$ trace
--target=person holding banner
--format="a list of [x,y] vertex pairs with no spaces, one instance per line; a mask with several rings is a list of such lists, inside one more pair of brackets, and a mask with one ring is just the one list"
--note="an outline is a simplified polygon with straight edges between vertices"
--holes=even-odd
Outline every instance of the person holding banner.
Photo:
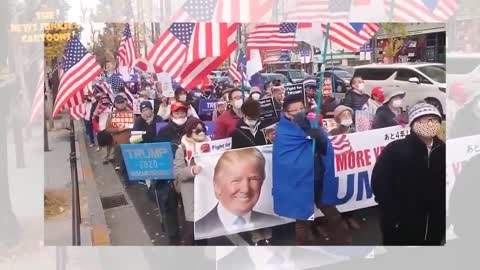
[[445,243],[446,223],[446,150],[445,143],[438,138],[437,134],[441,127],[442,116],[436,107],[423,101],[410,107],[408,113],[409,122],[412,132],[403,139],[397,140],[387,145],[377,160],[372,173],[372,188],[375,200],[379,205],[383,245],[441,245]]
[[403,100],[406,94],[404,91],[392,88],[387,88],[385,91],[385,99],[383,104],[376,112],[372,125],[372,129],[377,129],[394,126],[402,124],[406,124],[408,121],[406,115],[402,113]]
[[241,108],[243,104],[243,98],[242,91],[238,88],[233,88],[228,94],[229,105],[231,105],[229,109],[218,117],[214,133],[214,139],[217,140],[227,138],[232,132],[236,127],[239,121],[242,116]]
[[117,114],[120,113],[132,114],[133,118],[133,112],[128,109],[127,104],[127,99],[123,95],[119,94],[114,98],[114,112],[110,114],[108,120],[107,118],[106,131],[112,135],[113,139],[114,152],[115,164],[115,170],[119,170],[124,174],[124,167],[123,160],[120,149],[120,144],[127,144],[129,143],[131,128],[126,125],[122,125],[125,123],[118,123],[124,127],[118,127],[112,122],[113,118],[113,113]]
[[201,120],[194,117],[190,117],[185,124],[185,134],[181,140],[181,144],[177,149],[175,155],[174,168],[176,180],[180,186],[185,217],[185,223],[183,227],[182,240],[182,244],[187,245],[194,245],[194,177],[199,174],[203,167],[195,164],[195,161],[193,157],[195,153],[195,144],[210,141],[206,133],[206,126]]
[[251,99],[247,99],[241,108],[243,116],[239,122],[236,128],[230,135],[232,138],[232,149],[242,148],[256,146],[265,145],[266,143],[265,137],[261,131],[261,129],[266,128],[260,119],[261,113],[261,106],[259,102],[255,100]]

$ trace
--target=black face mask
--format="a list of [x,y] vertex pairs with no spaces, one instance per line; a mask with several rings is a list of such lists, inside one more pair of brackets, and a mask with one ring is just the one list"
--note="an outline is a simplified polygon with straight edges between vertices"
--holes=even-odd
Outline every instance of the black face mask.
[[204,93],[206,96],[210,96],[212,92],[210,91],[204,91]]

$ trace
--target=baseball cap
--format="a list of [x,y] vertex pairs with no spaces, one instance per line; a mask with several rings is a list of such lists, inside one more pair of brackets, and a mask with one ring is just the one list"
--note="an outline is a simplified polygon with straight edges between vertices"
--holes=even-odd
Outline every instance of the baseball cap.
[[153,108],[151,102],[147,100],[143,101],[142,101],[140,105],[140,112],[142,112],[145,108],[149,108],[149,109],[153,110]]
[[182,102],[176,102],[171,105],[171,111],[174,112],[179,111],[177,110],[183,109],[187,111],[188,111],[188,108],[186,104]]

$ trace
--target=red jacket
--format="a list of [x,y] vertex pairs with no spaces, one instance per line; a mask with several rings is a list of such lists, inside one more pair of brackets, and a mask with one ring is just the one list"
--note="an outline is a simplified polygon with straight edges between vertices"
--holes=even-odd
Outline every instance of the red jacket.
[[237,124],[240,119],[233,111],[229,110],[227,110],[227,111],[220,115],[221,116],[217,119],[214,134],[214,140],[228,138],[232,132],[236,129]]

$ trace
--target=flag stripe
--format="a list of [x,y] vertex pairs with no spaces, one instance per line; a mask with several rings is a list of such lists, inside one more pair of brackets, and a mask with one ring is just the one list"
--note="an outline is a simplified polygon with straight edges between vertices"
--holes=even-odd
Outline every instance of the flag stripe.
[[[458,4],[456,0],[439,0],[436,7],[431,11],[421,0],[406,0],[404,1],[395,1],[393,8],[393,21],[400,22],[443,22],[449,19],[449,17],[453,15],[458,8]],[[384,0],[384,7],[387,13],[390,14],[391,8],[391,0]],[[416,12],[412,12],[413,9]]]

